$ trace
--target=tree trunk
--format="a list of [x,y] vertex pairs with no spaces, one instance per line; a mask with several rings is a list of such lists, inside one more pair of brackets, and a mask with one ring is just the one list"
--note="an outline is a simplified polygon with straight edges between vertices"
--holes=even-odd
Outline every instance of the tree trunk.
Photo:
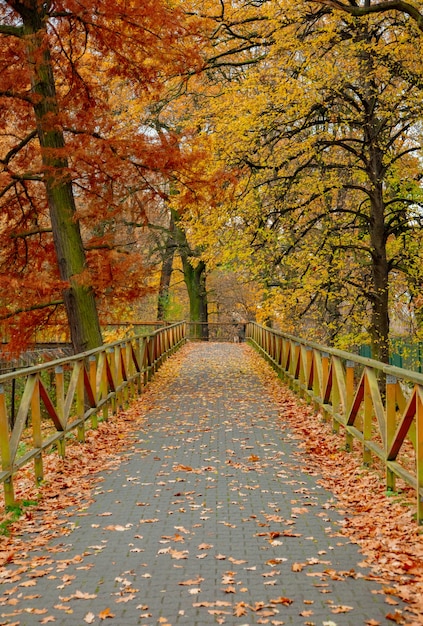
[[[362,53],[363,69],[367,78],[364,83],[365,98],[364,103],[365,116],[364,133],[365,144],[367,148],[367,173],[370,183],[369,195],[370,203],[370,211],[369,230],[371,250],[373,284],[371,297],[372,313],[370,329],[372,348],[372,358],[389,364],[389,332],[390,328],[389,319],[389,266],[386,247],[387,239],[387,228],[385,222],[384,182],[386,174],[383,161],[383,151],[380,145],[380,130],[381,122],[377,113],[377,98],[378,88],[374,81],[374,59],[367,50]],[[362,38],[370,44],[371,38],[365,25]]]
[[169,229],[164,249],[161,271],[158,297],[157,314],[157,320],[161,321],[166,319],[170,300],[170,284],[173,267],[173,263],[175,250],[175,245],[174,234],[175,226],[173,214],[171,214]]
[[172,213],[175,225],[175,239],[182,262],[183,267],[184,281],[187,288],[190,306],[191,336],[196,339],[208,340],[209,335],[208,326],[208,305],[206,285],[206,264],[201,260],[193,264],[190,259],[196,256],[194,252],[190,249],[185,232],[178,225],[178,216],[176,212],[172,210]]
[[385,363],[389,363],[389,283],[389,269],[386,248],[386,242],[384,218],[384,205],[382,197],[382,190],[380,189],[379,193],[375,193],[372,198],[370,232],[371,244],[373,285],[372,304],[371,334],[372,348],[372,357]]
[[44,10],[47,4],[34,0],[18,7],[24,23],[24,40],[26,44],[34,100],[33,105],[44,170],[44,179],[56,253],[61,279],[69,283],[63,294],[68,319],[73,347],[76,352],[86,351],[102,344],[101,332],[93,290],[87,283],[84,274],[86,267],[85,254],[79,224],[75,217],[75,203],[71,181],[68,172],[68,161],[63,154],[65,146],[64,136],[59,123],[59,110],[46,28]]
[[184,279],[187,287],[190,305],[190,319],[192,331],[191,332],[192,337],[196,339],[208,340],[209,335],[208,330],[208,306],[206,286],[206,268],[204,262],[200,261],[195,267],[191,264],[189,260],[182,257],[184,273]]

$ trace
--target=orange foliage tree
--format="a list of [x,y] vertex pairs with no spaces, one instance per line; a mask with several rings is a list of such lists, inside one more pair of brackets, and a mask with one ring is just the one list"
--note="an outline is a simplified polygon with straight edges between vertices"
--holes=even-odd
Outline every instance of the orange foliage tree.
[[147,1],[142,3],[104,0],[63,1],[9,0],[0,3],[0,41],[2,64],[0,75],[0,203],[2,216],[0,226],[0,318],[15,348],[23,346],[36,328],[52,320],[63,326],[68,322],[74,347],[77,352],[94,347],[102,342],[99,320],[102,312],[145,291],[146,282],[140,257],[140,244],[135,223],[140,224],[148,204],[164,193],[164,182],[185,167],[185,158],[171,132],[153,133],[146,122],[153,103],[162,97],[169,79],[196,71],[200,60],[195,51],[198,38],[193,21],[187,22],[182,13],[165,2]]

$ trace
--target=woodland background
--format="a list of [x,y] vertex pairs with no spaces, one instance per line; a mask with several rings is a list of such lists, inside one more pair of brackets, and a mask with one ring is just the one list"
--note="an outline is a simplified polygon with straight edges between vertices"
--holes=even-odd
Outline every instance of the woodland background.
[[422,225],[423,2],[331,0],[144,0],[0,0],[0,319],[2,340],[16,355],[34,340],[71,340],[77,352],[95,347],[111,336],[103,331],[108,325],[144,319],[241,322],[252,319],[319,342],[351,350],[368,342],[375,358],[388,361],[392,337],[400,335],[417,342],[422,338]]

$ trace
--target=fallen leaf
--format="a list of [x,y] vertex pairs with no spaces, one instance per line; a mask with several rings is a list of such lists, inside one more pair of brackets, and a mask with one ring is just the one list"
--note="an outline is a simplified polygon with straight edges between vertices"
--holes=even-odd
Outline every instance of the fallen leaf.
[[300,572],[303,570],[304,566],[304,564],[298,563],[293,563],[291,567],[291,570],[294,572]]
[[110,608],[107,608],[105,609],[99,613],[98,617],[102,620],[104,620],[108,618],[113,618],[116,616],[111,612]]
[[204,581],[204,578],[203,578],[199,576],[197,578],[177,583],[180,585],[186,586],[197,585]]
[[19,586],[24,587],[28,587],[35,586],[37,584],[35,580],[28,580],[19,584]]
[[171,554],[171,558],[176,560],[187,559],[188,557],[189,552],[188,550],[180,551],[174,550],[170,550],[169,553]]
[[243,602],[239,602],[241,603],[237,603],[234,608],[234,615],[238,617],[242,616],[247,615],[246,604]]
[[90,594],[86,592],[82,592],[78,590],[72,595],[72,598],[79,599],[84,599],[88,600],[89,599],[93,599],[97,597],[97,594]]
[[84,619],[85,622],[89,624],[93,624],[96,619],[96,617],[94,613],[90,612],[88,613],[87,613]]
[[396,610],[394,614],[388,613],[386,616],[387,619],[391,621],[393,621],[398,624],[403,624],[404,622],[404,618],[402,613]]
[[291,598],[283,597],[282,596],[277,599],[271,600],[270,601],[271,604],[281,604],[287,606],[288,606],[293,603],[293,600]]
[[354,607],[349,606],[345,605],[338,605],[340,606],[330,607],[331,612],[335,614],[340,613],[345,613],[350,611],[353,610]]

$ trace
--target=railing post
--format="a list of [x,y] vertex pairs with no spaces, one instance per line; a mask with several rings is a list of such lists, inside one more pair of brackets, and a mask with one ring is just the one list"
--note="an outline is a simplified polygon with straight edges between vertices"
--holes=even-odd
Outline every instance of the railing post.
[[[347,421],[354,397],[354,373],[355,365],[353,361],[346,361],[346,399],[345,416],[345,420]],[[353,436],[346,430],[346,450],[350,452],[353,448]]]
[[[116,371],[115,352],[115,348],[107,348],[107,354],[108,362],[115,390],[116,390],[118,384],[117,379]],[[113,396],[111,400],[112,413],[115,414],[117,407],[117,392],[115,391]]]
[[[55,379],[56,401],[56,409],[60,420],[64,423],[65,415],[64,409],[65,405],[64,380],[64,371],[62,366],[57,366],[55,369]],[[63,437],[57,441],[57,450],[60,457],[63,458],[65,457],[65,445],[66,447],[65,434]]]
[[85,396],[84,373],[84,362],[77,362],[76,367],[79,367],[78,378],[77,382],[76,395],[76,407],[77,417],[82,420],[77,429],[77,435],[78,441],[82,443],[85,442],[85,421],[82,419],[84,415],[85,405]]
[[335,414],[339,412],[339,408],[341,403],[341,399],[339,391],[338,381],[337,374],[337,369],[335,366],[335,359],[338,357],[332,357],[332,389],[331,393],[332,415],[332,433],[338,433],[340,426],[339,421],[335,418]]
[[[108,394],[108,387],[107,366],[108,362],[107,351],[104,351],[99,358],[99,368],[97,369],[96,380],[96,393],[97,399],[102,398],[106,398]],[[108,421],[109,415],[109,408],[107,403],[103,404],[102,417],[103,421]]]
[[364,408],[363,431],[363,464],[366,466],[370,466],[371,462],[371,451],[366,448],[366,441],[371,441],[372,429],[372,401],[369,382],[368,377],[365,369],[364,382]]
[[[3,471],[12,471],[12,462],[9,441],[10,443],[8,417],[7,412],[4,386],[0,384],[0,444],[2,468]],[[4,480],[4,494],[6,507],[14,506],[15,502],[13,479],[11,475]]]
[[321,383],[322,385],[321,389],[322,407],[322,418],[324,422],[328,421],[329,417],[327,410],[324,407],[324,401],[325,391],[328,383],[329,377],[329,354],[323,351],[321,355],[322,365],[322,379]]
[[[396,401],[397,377],[388,374],[386,377],[386,447],[385,454],[387,454],[394,438],[396,427]],[[386,470],[386,482],[387,490],[391,491],[395,491],[396,478],[394,473],[387,467]]]
[[422,388],[419,384],[417,391],[416,420],[416,463],[417,485],[417,521],[419,524],[423,522],[423,407]]
[[[95,355],[91,355],[88,360],[89,366],[89,379],[92,391],[97,405],[98,400],[96,390],[96,369],[97,361]],[[98,417],[97,412],[94,412],[91,417],[91,424],[93,429],[98,429]]]
[[309,391],[312,387],[313,383],[313,374],[314,376],[313,367],[313,351],[311,347],[307,347],[306,350],[305,376],[305,386],[306,396],[309,397]]
[[42,480],[44,475],[43,471],[42,446],[41,417],[40,402],[39,379],[37,376],[31,400],[31,415],[33,435],[33,442],[34,448],[39,449],[39,451],[34,459],[34,469],[36,481],[38,485]]

